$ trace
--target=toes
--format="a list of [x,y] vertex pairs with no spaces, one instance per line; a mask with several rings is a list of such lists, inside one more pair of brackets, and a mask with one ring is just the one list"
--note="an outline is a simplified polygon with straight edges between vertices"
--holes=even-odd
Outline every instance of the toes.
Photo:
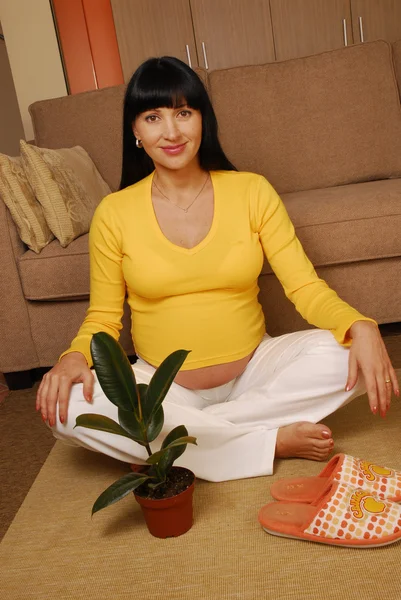
[[[332,450],[334,445],[334,441],[331,437],[331,430],[324,425],[307,422],[298,422],[298,423],[288,426],[279,429],[276,446],[276,456],[281,458],[296,457],[319,461],[325,461]],[[327,431],[329,438],[322,436],[323,431]]]
[[325,439],[327,440],[331,439],[333,435],[331,430],[330,429],[330,428],[325,425],[321,424],[318,424],[314,426],[319,429],[316,429],[316,432],[319,432],[319,436],[321,439]]
[[326,460],[327,459],[327,455],[323,456],[319,455],[316,455],[311,459],[319,462],[322,462]]
[[326,461],[333,449],[334,444],[333,440],[324,440],[314,439],[310,441],[312,442],[311,447],[306,451],[309,456],[307,457],[313,460],[322,461]]
[[326,426],[322,424],[316,424],[308,422],[299,422],[299,427],[302,431],[303,434],[309,437],[318,439],[323,440],[328,440],[332,438],[332,433],[330,429]]
[[310,457],[312,460],[321,461],[326,461],[331,451],[331,448],[329,448],[325,450],[314,450],[310,453]]
[[312,450],[306,450],[299,452],[297,455],[298,458],[304,458],[308,460],[321,461],[323,461],[327,459],[327,455],[324,453],[319,452]]
[[334,442],[332,438],[325,440],[319,439],[313,439],[313,444],[316,449],[324,451],[329,451],[333,448],[334,444]]

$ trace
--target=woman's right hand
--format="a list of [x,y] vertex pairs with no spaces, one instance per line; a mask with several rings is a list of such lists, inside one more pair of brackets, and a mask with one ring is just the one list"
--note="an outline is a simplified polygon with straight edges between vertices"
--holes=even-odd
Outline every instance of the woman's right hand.
[[43,421],[48,421],[50,427],[55,426],[56,420],[56,407],[59,402],[59,416],[61,423],[65,422],[67,418],[69,397],[71,388],[73,383],[83,382],[83,394],[86,401],[91,402],[92,400],[94,385],[94,376],[88,365],[84,355],[79,352],[72,352],[67,354],[49,371],[44,375],[38,390],[36,400],[36,409],[41,411]]

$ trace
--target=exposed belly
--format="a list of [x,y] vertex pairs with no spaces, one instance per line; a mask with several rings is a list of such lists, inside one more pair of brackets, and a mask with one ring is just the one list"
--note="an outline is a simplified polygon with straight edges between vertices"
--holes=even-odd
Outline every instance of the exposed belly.
[[184,387],[191,389],[208,389],[220,386],[225,384],[239,376],[245,369],[247,364],[254,354],[255,350],[244,358],[228,363],[179,372],[175,378],[175,382]]

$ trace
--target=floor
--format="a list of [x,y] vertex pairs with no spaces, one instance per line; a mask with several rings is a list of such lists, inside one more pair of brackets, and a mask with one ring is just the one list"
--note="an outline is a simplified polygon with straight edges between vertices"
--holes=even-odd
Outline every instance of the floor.
[[[256,516],[261,506],[271,500],[269,490],[271,483],[278,478],[317,474],[322,468],[319,464],[301,460],[278,461],[273,479],[261,477],[215,484],[197,481],[194,528],[182,538],[161,541],[148,535],[136,503],[128,498],[91,519],[90,508],[97,495],[119,476],[126,473],[126,468],[110,458],[59,444],[48,457],[53,441],[51,433],[43,424],[33,405],[38,381],[31,390],[12,391],[0,407],[0,438],[3,442],[0,457],[2,488],[0,499],[10,523],[24,498],[23,507],[1,545],[0,574],[4,598],[8,600],[76,600],[123,599],[132,596],[132,589],[144,600],[182,600],[207,598],[253,600],[308,600],[320,598],[327,600],[400,600],[401,578],[400,563],[400,544],[377,549],[334,548],[270,536],[259,527]],[[327,425],[335,431],[336,450],[401,469],[401,403],[395,397],[387,419],[376,418],[367,409],[365,396],[328,418]],[[385,342],[394,365],[401,365],[401,335],[393,330],[384,335]],[[0,513],[0,530],[7,527],[5,516]],[[45,460],[45,465],[37,478],[36,474]],[[26,498],[32,480],[34,485]]]

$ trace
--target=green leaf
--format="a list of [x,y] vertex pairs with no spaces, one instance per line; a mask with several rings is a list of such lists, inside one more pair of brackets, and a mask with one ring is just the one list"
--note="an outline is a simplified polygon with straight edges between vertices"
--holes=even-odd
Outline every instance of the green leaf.
[[175,440],[185,436],[188,436],[188,432],[187,428],[183,425],[179,425],[181,426],[177,426],[171,430],[167,436],[165,437],[163,442],[161,448],[166,448],[169,444]]
[[165,453],[164,454],[159,461],[158,466],[158,471],[161,477],[166,477],[174,463],[185,450],[187,445],[185,444],[179,447],[165,449]]
[[141,410],[137,385],[132,367],[121,345],[109,334],[105,332],[98,332],[93,335],[90,346],[91,353],[94,366],[100,385],[107,398],[118,407],[128,411],[130,410],[135,412],[140,419],[141,415]]
[[121,426],[129,435],[134,441],[142,445],[146,445],[146,432],[144,429],[144,424],[138,421],[135,415],[132,411],[128,411],[120,408],[118,410],[118,419]]
[[175,447],[183,445],[181,444],[186,444],[190,443],[196,445],[197,445],[197,440],[195,437],[191,436],[186,436],[181,438],[180,438],[172,442],[167,446],[166,445],[166,449],[174,448]]
[[92,515],[118,501],[127,495],[146,481],[149,477],[146,475],[139,473],[129,473],[118,480],[109,487],[98,497],[93,506],[92,511]]
[[152,480],[160,483],[162,481],[160,478],[160,474],[158,473],[158,469],[157,465],[151,465],[149,468],[149,470],[147,472],[148,475]]
[[177,350],[169,355],[159,366],[153,376],[149,384],[147,392],[146,409],[146,414],[151,415],[156,412],[163,401],[176,375],[184,362],[190,351],[184,350]]
[[125,430],[117,423],[113,420],[109,418],[102,415],[96,414],[92,414],[91,413],[79,415],[76,419],[76,424],[74,427],[80,426],[101,431],[103,431],[116,434],[132,439],[128,432]]
[[163,449],[165,450],[160,450],[154,453],[150,456],[147,458],[146,462],[153,465],[158,463],[158,461],[170,450],[168,449]]
[[164,424],[164,412],[162,404],[157,411],[152,416],[148,424],[147,428],[147,432],[148,442],[151,442],[155,440],[161,432]]
[[137,386],[141,401],[142,405],[142,411],[144,410],[144,406],[146,403],[147,394],[148,384],[140,383],[136,385]]
[[138,389],[140,394],[142,409],[143,418],[146,425],[149,423],[152,417],[153,408],[153,404],[149,399],[148,393],[148,389],[149,385],[140,383],[142,384],[138,384]]
[[177,459],[185,450],[185,446],[190,443],[197,445],[195,437],[189,436],[185,436],[187,437],[180,438],[174,441],[170,444],[164,448],[154,453],[148,458],[146,462],[150,464],[155,464],[173,448],[177,448],[184,445],[184,448],[180,448],[180,451],[174,453]]
[[184,425],[180,425],[173,429],[166,437],[163,442],[162,447],[164,453],[161,457],[158,463],[158,470],[160,474],[165,476],[170,470],[174,463],[185,451],[188,443],[196,444],[196,438],[188,436],[188,431]]
[[148,464],[157,465],[157,469],[161,477],[165,478],[174,463],[184,452],[188,443],[196,444],[196,438],[188,435],[188,431],[184,425],[180,425],[171,430],[164,440],[161,449],[157,452],[152,454],[146,461]]

